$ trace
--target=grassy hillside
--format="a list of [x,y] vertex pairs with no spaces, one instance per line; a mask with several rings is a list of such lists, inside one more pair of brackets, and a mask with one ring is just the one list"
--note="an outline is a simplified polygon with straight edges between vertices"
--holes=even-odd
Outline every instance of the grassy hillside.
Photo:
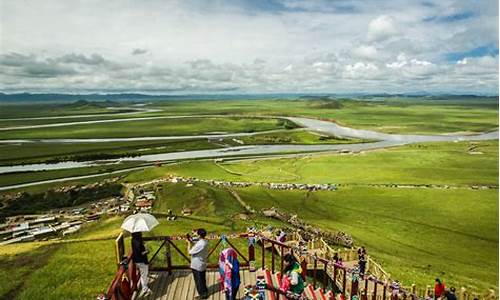
[[[293,159],[248,160],[223,163],[222,167],[210,161],[180,163],[133,173],[125,179],[133,181],[143,178],[154,178],[167,174],[233,181],[286,182],[321,183],[366,184],[446,184],[453,185],[498,184],[498,141],[484,141],[473,143],[466,142],[454,143],[432,143],[418,144],[347,155],[320,154]],[[481,154],[470,154],[468,150],[472,145],[478,146],[474,151]]]

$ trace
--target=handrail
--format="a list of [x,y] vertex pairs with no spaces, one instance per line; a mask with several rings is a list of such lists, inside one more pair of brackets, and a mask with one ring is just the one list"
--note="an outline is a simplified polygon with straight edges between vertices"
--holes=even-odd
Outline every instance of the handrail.
[[[275,259],[276,251],[280,257],[279,269],[283,271],[284,254],[288,252],[297,257],[302,266],[304,277],[307,272],[308,261],[314,265],[312,276],[315,289],[318,283],[326,290],[332,285],[347,298],[352,294],[360,294],[362,300],[368,300],[368,293],[370,293],[370,300],[377,300],[377,290],[380,286],[382,300],[387,298],[387,290],[392,291],[397,290],[399,295],[392,295],[391,299],[397,299],[400,294],[404,298],[409,296],[413,299],[421,299],[417,292],[414,284],[410,290],[389,282],[389,275],[377,264],[370,259],[378,271],[382,271],[383,281],[372,273],[359,276],[359,270],[334,262],[331,257],[327,258],[322,257],[302,247],[299,240],[299,245],[291,245],[281,242],[257,232],[226,235],[210,235],[205,239],[212,240],[219,239],[209,252],[209,256],[213,254],[223,240],[236,251],[244,261],[240,266],[252,266],[256,261],[253,242],[248,244],[248,258],[226,238],[254,238],[261,243],[261,256],[262,268],[266,267],[266,244],[271,243],[271,269],[273,273],[276,265]],[[138,277],[136,268],[131,255],[121,262],[118,270],[106,294],[106,299],[117,300],[130,300],[132,295],[138,286]],[[171,247],[190,264],[190,259],[173,241],[187,240],[187,237],[179,236],[154,236],[142,238],[146,241],[162,241],[160,246],[153,255],[149,262],[154,260],[161,248],[167,247],[167,267],[156,268],[156,270],[166,270],[170,272],[177,269],[187,269],[190,265],[172,265],[171,258]],[[318,281],[318,274],[321,268],[324,272],[322,280]],[[368,292],[368,282],[373,282],[373,292]],[[122,283],[124,277],[129,281],[128,287]],[[209,268],[216,268],[217,264],[208,264]],[[323,246],[329,246],[323,241],[317,241]],[[274,291],[282,295],[287,295],[281,291]],[[350,284],[346,280],[349,273]],[[364,288],[359,288],[364,281]],[[350,253],[353,249],[345,249]]]
[[[137,270],[132,258],[132,253],[130,253],[129,256],[120,263],[120,266],[112,281],[112,282],[105,295],[105,299],[116,300],[131,299],[134,292],[138,286],[139,277],[137,273]],[[125,277],[129,282],[124,282]]]

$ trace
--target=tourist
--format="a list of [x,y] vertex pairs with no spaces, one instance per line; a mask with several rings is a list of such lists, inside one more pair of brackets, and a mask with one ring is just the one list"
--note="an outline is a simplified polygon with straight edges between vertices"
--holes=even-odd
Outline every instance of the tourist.
[[235,250],[231,248],[227,248],[220,253],[219,260],[219,270],[220,278],[222,289],[226,296],[226,300],[235,300],[236,298],[240,283],[239,264]]
[[[191,262],[190,266],[192,270],[196,288],[199,296],[195,299],[208,299],[208,290],[206,284],[206,271],[208,255],[208,242],[205,238],[207,234],[206,229],[199,229],[195,231],[198,237],[196,242],[192,248],[188,251],[191,256]],[[188,242],[194,242],[194,240],[188,234]]]
[[343,261],[342,257],[339,257],[337,264],[337,266],[341,267],[345,266],[343,265]]
[[280,284],[280,288],[283,292],[290,293],[294,296],[298,295],[302,295],[304,288],[304,280],[302,276],[302,270],[300,265],[292,254],[288,253],[283,258],[284,263],[283,276]]
[[444,282],[443,284],[439,278],[437,278],[435,279],[434,296],[435,298],[433,299],[439,299],[443,296],[444,296],[445,287]]
[[359,248],[358,249],[358,259],[361,259],[362,256],[366,256],[366,250],[364,246],[363,246]]
[[392,283],[390,287],[392,288],[391,299],[392,300],[398,300],[399,296],[400,286],[400,284],[398,280],[397,280],[393,282]]
[[286,237],[287,235],[285,231],[281,230],[280,229],[279,234],[277,238],[277,241],[283,243],[286,241]]
[[427,294],[425,298],[425,300],[434,300],[434,296],[431,291],[430,289],[427,293]]
[[361,256],[358,263],[359,264],[360,276],[362,276],[363,277],[365,273],[366,265],[367,262],[364,255],[361,255]]
[[452,287],[450,289],[445,291],[444,295],[445,295],[446,300],[457,300],[457,298],[455,294],[455,289],[456,288]]
[[339,262],[339,258],[338,253],[335,253],[333,257],[333,262],[334,260],[335,264]]
[[131,243],[132,247],[132,259],[135,264],[139,270],[140,274],[141,295],[147,295],[151,293],[151,291],[148,287],[148,271],[149,271],[147,254],[148,252],[145,248],[143,241],[141,232],[133,232],[132,235],[132,239]]

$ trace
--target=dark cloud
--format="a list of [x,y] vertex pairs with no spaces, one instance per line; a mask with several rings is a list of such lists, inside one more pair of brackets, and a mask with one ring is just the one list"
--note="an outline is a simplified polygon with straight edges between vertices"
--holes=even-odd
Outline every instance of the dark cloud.
[[32,77],[39,78],[37,77],[47,78],[68,75],[74,75],[78,73],[73,67],[60,64],[57,60],[51,59],[47,59],[43,60],[39,59],[34,55],[25,55],[17,53],[8,53],[10,54],[0,55],[0,65],[6,68],[5,73],[12,75],[24,77]]
[[465,11],[467,12],[463,12],[447,15],[441,15],[428,17],[423,19],[423,22],[432,22],[445,23],[449,23],[461,21],[469,19],[475,16],[474,12],[469,11]]
[[140,48],[136,48],[130,53],[133,55],[140,55],[145,54],[149,52],[147,49]]
[[105,59],[102,55],[98,54],[92,54],[89,56],[78,54],[71,53],[54,59],[57,62],[69,64],[93,65],[101,65],[108,64],[112,63],[110,61]]

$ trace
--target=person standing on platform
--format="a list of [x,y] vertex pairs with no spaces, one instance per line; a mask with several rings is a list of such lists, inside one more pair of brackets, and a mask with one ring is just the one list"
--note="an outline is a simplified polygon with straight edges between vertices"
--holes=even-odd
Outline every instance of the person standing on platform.
[[140,281],[142,289],[141,290],[141,295],[147,295],[151,293],[151,291],[148,287],[148,272],[149,270],[147,254],[148,252],[145,248],[143,241],[141,232],[132,232],[132,239],[131,243],[132,245],[132,259],[135,264],[139,270],[140,274]]
[[[208,242],[205,238],[207,234],[206,229],[197,229],[196,232],[199,238],[196,242],[193,247],[189,249],[189,253],[191,256],[191,262],[190,266],[192,270],[196,288],[199,296],[195,299],[208,299],[208,291],[206,283],[206,273],[208,254]],[[188,237],[189,241],[193,242],[189,235]]]

